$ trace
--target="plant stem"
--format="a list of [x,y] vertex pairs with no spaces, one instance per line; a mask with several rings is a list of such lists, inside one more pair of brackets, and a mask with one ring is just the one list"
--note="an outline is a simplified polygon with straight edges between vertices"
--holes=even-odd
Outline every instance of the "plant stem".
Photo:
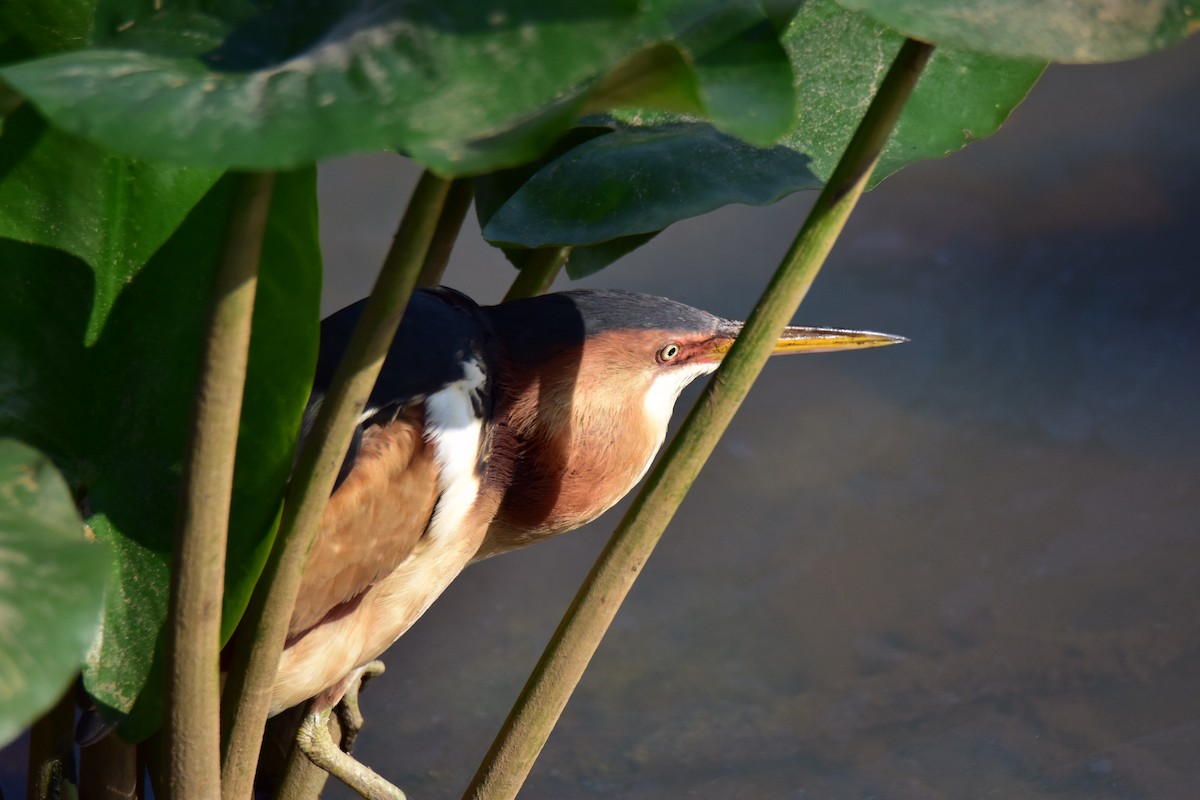
[[607,628],[679,504],[769,356],[774,340],[796,311],[863,190],[895,122],[932,51],[932,46],[909,40],[903,46],[838,165],[719,372],[711,380],[586,579],[536,667],[464,796],[476,800],[495,800],[515,797]]
[[[287,728],[292,735],[291,748],[287,755],[278,785],[273,795],[273,800],[318,800],[331,774],[312,762],[301,750],[296,741],[296,725]],[[331,715],[329,722],[331,728],[330,737],[337,742],[341,734],[336,715]]]
[[572,248],[568,246],[535,249],[531,251],[529,259],[520,271],[504,298],[504,301],[536,296],[545,293],[551,286],[570,254]]
[[431,287],[439,284],[446,268],[454,245],[474,195],[474,180],[469,178],[458,178],[451,181],[441,214],[416,284],[422,287]]
[[136,745],[125,742],[116,735],[109,735],[94,744],[80,750],[80,796],[89,800],[140,800],[145,794]]
[[54,706],[33,724],[30,734],[27,779],[27,800],[45,800],[67,794],[63,786],[76,784],[75,751],[73,734],[75,723],[76,701],[76,690],[73,683]]
[[426,171],[414,191],[376,283],[307,439],[302,445],[285,500],[278,536],[243,620],[225,690],[222,749],[222,797],[226,800],[245,800],[249,797],[275,676],[307,557],[318,532],[319,524],[358,419],[374,385],[424,261],[451,183]]
[[239,176],[223,250],[217,274],[185,458],[172,575],[168,637],[167,718],[167,784],[174,797],[216,797],[219,793],[220,692],[219,673],[220,629],[226,548],[236,448],[259,264],[274,179],[272,173],[246,173]]

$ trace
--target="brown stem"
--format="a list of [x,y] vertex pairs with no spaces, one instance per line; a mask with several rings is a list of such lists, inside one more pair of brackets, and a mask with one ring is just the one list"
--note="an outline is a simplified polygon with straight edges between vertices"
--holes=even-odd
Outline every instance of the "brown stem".
[[28,800],[45,800],[60,796],[64,783],[75,784],[75,750],[73,736],[76,706],[76,691],[73,683],[55,705],[33,724],[31,731],[29,749],[27,795]]
[[452,181],[427,254],[417,280],[417,285],[423,287],[431,287],[439,284],[449,261],[452,250],[474,195],[474,180],[469,178],[457,178]]
[[274,179],[272,173],[247,173],[239,176],[223,252],[217,273],[184,465],[172,575],[168,634],[167,719],[167,784],[172,795],[180,798],[217,797],[220,784],[220,693],[219,672],[220,630],[226,548],[235,456],[260,257]]
[[137,746],[122,741],[116,734],[111,734],[98,742],[80,750],[80,768],[81,774],[80,795],[87,800],[134,800],[143,796],[142,772],[137,755]]

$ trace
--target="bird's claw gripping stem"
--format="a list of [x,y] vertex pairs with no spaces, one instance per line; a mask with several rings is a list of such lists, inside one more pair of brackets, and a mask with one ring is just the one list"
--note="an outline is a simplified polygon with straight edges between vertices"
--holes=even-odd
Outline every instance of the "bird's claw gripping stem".
[[406,800],[406,794],[365,765],[345,753],[333,740],[329,731],[329,710],[308,714],[298,730],[297,745],[310,761],[344,783],[367,800]]
[[335,708],[341,730],[341,750],[348,755],[352,753],[355,741],[365,721],[360,709],[359,694],[369,680],[382,674],[386,668],[382,661],[375,660],[362,667],[358,676],[351,681],[345,693]]

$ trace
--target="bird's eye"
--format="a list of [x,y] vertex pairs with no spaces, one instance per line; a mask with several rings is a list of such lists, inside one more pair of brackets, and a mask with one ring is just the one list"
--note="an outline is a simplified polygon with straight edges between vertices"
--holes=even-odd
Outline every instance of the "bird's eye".
[[680,346],[674,342],[663,347],[657,354],[657,360],[661,363],[669,362],[678,356],[681,350]]

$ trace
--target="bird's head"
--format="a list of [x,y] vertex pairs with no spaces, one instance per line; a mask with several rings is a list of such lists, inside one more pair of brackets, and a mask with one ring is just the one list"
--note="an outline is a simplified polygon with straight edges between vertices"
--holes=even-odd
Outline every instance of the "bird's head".
[[[657,410],[656,416],[668,416],[681,390],[697,378],[715,371],[743,329],[743,323],[720,318],[707,312],[666,298],[616,290],[577,290],[502,304],[488,310],[501,319],[510,356],[535,368],[538,364],[550,364],[590,397],[606,397],[624,405],[642,399]],[[882,346],[907,341],[902,337],[866,331],[808,327],[787,327],[776,342],[771,355],[824,352]]]
[[[695,379],[716,370],[740,334],[743,325],[666,298],[613,290],[576,290],[501,304],[485,309],[502,345],[501,380],[511,401],[510,424],[525,443],[517,469],[522,472],[502,513],[514,528],[544,534],[576,527],[600,514],[627,493],[645,473],[663,441],[674,406],[682,390]],[[900,337],[870,332],[789,326],[777,340],[772,354],[819,352],[879,346],[905,341]]]

